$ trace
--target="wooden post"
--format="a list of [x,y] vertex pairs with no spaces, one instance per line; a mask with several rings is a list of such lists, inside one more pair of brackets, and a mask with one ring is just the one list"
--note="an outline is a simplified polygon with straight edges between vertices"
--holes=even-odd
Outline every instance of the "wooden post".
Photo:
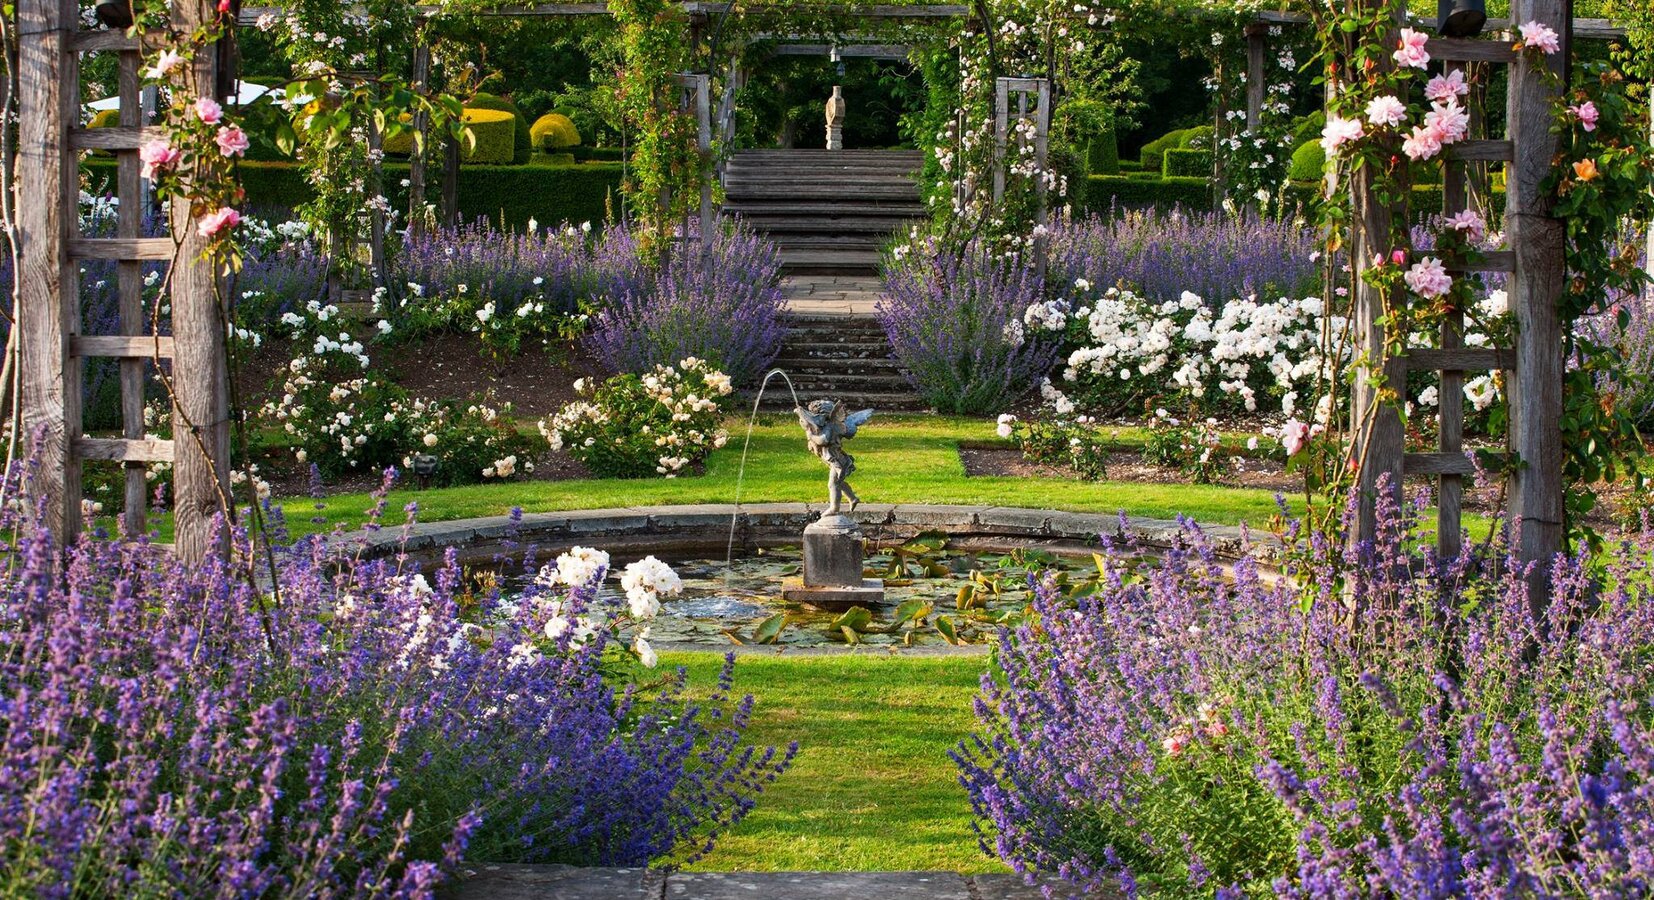
[[[146,360],[132,357],[119,360],[122,430],[123,438],[140,441],[145,436],[144,403]],[[135,153],[118,153],[117,194],[119,198],[117,233],[120,238],[140,238],[144,207],[129,201],[143,195],[140,161]],[[147,331],[144,313],[142,264],[135,260],[122,260],[117,264],[119,333],[124,336],[141,336]],[[141,54],[135,50],[119,54],[118,87],[120,126],[134,128],[147,123],[140,100],[141,91],[139,73]],[[145,509],[148,497],[147,466],[144,462],[126,462],[124,466],[124,529],[129,536],[144,534],[146,523]]]
[[[386,233],[388,228],[385,199],[386,187],[383,162],[383,133],[375,120],[367,123],[367,141],[371,175],[369,188],[378,202],[372,204],[369,213],[370,232],[369,237],[369,249],[372,284],[376,289],[386,287],[389,281],[386,253]],[[375,49],[375,75],[382,76],[384,72],[383,46]],[[379,97],[375,89],[376,106]]]
[[1266,100],[1266,80],[1267,26],[1260,23],[1246,25],[1245,33],[1247,41],[1247,111],[1246,121],[1248,130],[1254,131],[1260,126],[1263,107]]
[[20,372],[23,433],[19,442],[33,453],[38,472],[28,488],[28,501],[44,506],[40,525],[65,544],[73,540],[79,529],[80,467],[71,450],[81,422],[78,363],[67,351],[78,324],[78,281],[78,270],[67,252],[68,240],[77,229],[78,171],[68,156],[68,127],[77,120],[78,57],[68,49],[70,32],[78,24],[78,3],[73,0],[19,0],[16,13],[19,38],[19,81],[18,236],[22,246],[20,285]]
[[[409,174],[407,227],[411,233],[422,228],[425,218],[425,202],[427,159],[430,122],[425,112],[421,110],[415,113],[412,126],[416,137],[410,159]],[[422,25],[413,50],[412,75],[413,87],[416,93],[424,94],[428,87],[431,63],[431,51]]]
[[[1440,372],[1438,396],[1438,450],[1443,453],[1463,453],[1464,371],[1444,370]],[[1441,474],[1438,483],[1437,545],[1440,558],[1446,561],[1458,557],[1462,551],[1462,516],[1463,476],[1458,474]],[[1452,215],[1468,208],[1470,200],[1466,164],[1449,156],[1445,162],[1443,214]],[[1451,350],[1463,347],[1464,309],[1454,308],[1448,311],[1439,335],[1440,349]],[[1445,72],[1464,71],[1464,63],[1448,61],[1444,68]]]
[[1564,224],[1552,215],[1553,200],[1540,187],[1551,173],[1559,139],[1551,132],[1552,106],[1561,90],[1550,82],[1541,67],[1549,67],[1552,77],[1562,75],[1571,47],[1568,40],[1571,0],[1512,0],[1512,21],[1537,21],[1553,27],[1564,40],[1560,53],[1537,61],[1525,52],[1511,65],[1508,98],[1508,124],[1515,157],[1507,172],[1507,236],[1515,256],[1515,269],[1507,288],[1518,331],[1516,376],[1507,387],[1510,411],[1510,444],[1519,461],[1510,495],[1510,520],[1519,530],[1518,559],[1538,565],[1529,579],[1530,601],[1536,613],[1549,604],[1549,560],[1563,547],[1563,458],[1560,427],[1564,370],[1562,329],[1558,309],[1566,284]]
[[451,229],[458,227],[460,216],[458,205],[458,185],[461,160],[460,147],[458,138],[449,134],[444,140],[444,162],[441,201],[442,220],[445,227]]
[[[174,417],[175,486],[174,490],[175,540],[178,555],[188,563],[203,560],[212,552],[212,528],[216,515],[232,516],[234,507],[229,503],[229,407],[225,348],[226,324],[220,305],[219,273],[201,260],[208,241],[198,233],[196,220],[187,204],[174,202],[171,211],[172,232],[181,243],[172,277],[172,314],[175,349],[173,375],[176,398]],[[191,63],[185,95],[211,96],[217,87],[215,54],[202,53]],[[213,5],[205,0],[183,0],[173,7],[174,25],[187,32],[210,20],[214,13]]]
[[[1375,183],[1379,175],[1370,167],[1360,167],[1348,174],[1354,213],[1351,228],[1350,254],[1354,264],[1354,327],[1355,351],[1363,364],[1355,371],[1352,408],[1354,430],[1353,461],[1359,466],[1356,478],[1359,501],[1356,532],[1350,537],[1358,543],[1372,542],[1378,535],[1377,507],[1382,479],[1389,477],[1388,492],[1397,504],[1401,503],[1405,434],[1399,407],[1381,394],[1398,397],[1405,388],[1407,365],[1405,357],[1390,354],[1384,320],[1389,307],[1405,302],[1405,294],[1389,295],[1367,283],[1362,275],[1378,261],[1391,266],[1392,230],[1398,221],[1405,222],[1407,211],[1404,202],[1391,206],[1379,201]],[[1399,41],[1399,31],[1390,32]]]

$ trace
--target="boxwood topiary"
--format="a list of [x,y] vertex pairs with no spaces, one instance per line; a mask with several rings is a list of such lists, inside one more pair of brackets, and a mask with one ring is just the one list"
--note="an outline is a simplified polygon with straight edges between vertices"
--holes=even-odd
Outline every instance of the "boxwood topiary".
[[1166,150],[1178,148],[1180,140],[1189,129],[1183,129],[1169,132],[1143,146],[1140,152],[1140,157],[1143,170],[1157,173],[1162,171],[1164,162],[1163,157]]
[[512,164],[527,164],[530,160],[534,146],[529,122],[511,101],[499,96],[484,92],[478,92],[467,105],[467,109],[490,110],[509,113],[514,118],[514,147],[512,157],[507,161]]
[[1212,125],[1201,125],[1182,131],[1176,145],[1176,149],[1200,149],[1211,150],[1214,142],[1215,130]]
[[1087,146],[1087,164],[1088,174],[1099,175],[1119,174],[1120,166],[1117,137],[1112,128],[1094,135]]
[[1303,182],[1319,181],[1323,176],[1326,158],[1325,153],[1318,139],[1311,139],[1301,145],[1293,153],[1288,172],[1289,180]]
[[554,112],[541,116],[531,127],[532,146],[535,150],[546,151],[562,151],[582,144],[582,138],[575,124],[568,116]]
[[1164,153],[1163,175],[1167,177],[1209,177],[1213,170],[1213,152],[1205,149],[1169,149]]
[[462,118],[474,138],[474,143],[466,153],[462,148],[462,158],[465,163],[504,165],[515,164],[515,125],[518,119],[509,112],[484,109],[466,108]]

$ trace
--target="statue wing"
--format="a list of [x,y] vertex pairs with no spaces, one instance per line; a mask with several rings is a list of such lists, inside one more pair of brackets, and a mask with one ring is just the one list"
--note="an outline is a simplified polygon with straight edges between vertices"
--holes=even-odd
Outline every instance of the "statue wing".
[[876,410],[870,409],[866,409],[848,415],[845,420],[846,424],[852,429],[856,428],[864,424],[874,416]]

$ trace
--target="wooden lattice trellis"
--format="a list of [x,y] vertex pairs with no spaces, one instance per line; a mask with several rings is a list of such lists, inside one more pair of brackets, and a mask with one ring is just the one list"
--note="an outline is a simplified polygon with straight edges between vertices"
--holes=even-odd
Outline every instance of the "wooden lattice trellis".
[[[19,42],[20,151],[17,169],[18,229],[22,245],[20,321],[23,423],[29,439],[41,434],[33,492],[46,508],[45,525],[65,541],[73,538],[81,526],[82,466],[87,459],[125,463],[126,527],[141,533],[147,496],[146,467],[154,463],[172,463],[176,545],[181,557],[194,561],[208,554],[213,518],[227,509],[229,413],[224,317],[220,313],[215,272],[201,257],[206,246],[186,205],[178,204],[169,212],[172,237],[143,237],[144,187],[140,177],[139,147],[161,135],[142,119],[141,43],[121,32],[83,29],[77,0],[19,0],[17,11]],[[118,220],[116,237],[87,237],[79,229],[78,153],[96,149],[117,155]],[[120,127],[91,129],[80,127],[80,58],[89,53],[119,54]],[[82,403],[85,360],[102,357],[120,360],[121,437],[89,437],[84,433]],[[84,334],[79,284],[82,261],[116,261],[120,315],[116,334]],[[147,366],[164,367],[173,401],[174,440],[146,440],[143,415]],[[170,262],[170,335],[153,325],[143,297],[145,262]],[[204,51],[190,63],[183,88],[193,96],[221,96],[217,55]],[[180,0],[173,7],[174,25],[186,34],[215,13],[205,0]]]
[[[1382,319],[1387,303],[1406,302],[1358,280],[1355,311],[1358,354],[1382,362],[1384,384],[1402,386],[1410,370],[1440,372],[1439,445],[1434,453],[1407,453],[1399,410],[1381,401],[1373,380],[1357,373],[1353,414],[1359,427],[1354,457],[1363,462],[1358,476],[1363,498],[1357,538],[1367,540],[1376,535],[1375,501],[1385,476],[1398,493],[1403,475],[1434,475],[1439,481],[1438,544],[1444,558],[1462,551],[1461,509],[1464,479],[1476,471],[1463,446],[1465,373],[1502,370],[1511,411],[1508,444],[1517,461],[1509,493],[1510,519],[1519,531],[1518,557],[1525,562],[1544,562],[1561,549],[1563,534],[1562,432],[1563,336],[1558,310],[1565,279],[1563,224],[1551,215],[1551,200],[1540,187],[1550,174],[1559,139],[1550,131],[1559,85],[1539,67],[1551,64],[1554,76],[1562,76],[1571,43],[1567,0],[1514,0],[1513,20],[1550,23],[1562,37],[1562,51],[1542,62],[1514,50],[1506,35],[1480,39],[1431,38],[1426,49],[1451,70],[1474,62],[1509,66],[1507,134],[1504,139],[1469,139],[1446,148],[1445,214],[1468,208],[1467,166],[1498,161],[1507,164],[1506,236],[1511,250],[1486,253],[1481,261],[1447,260],[1451,272],[1504,272],[1517,333],[1514,348],[1468,348],[1463,345],[1464,311],[1452,311],[1442,329],[1439,347],[1387,355]],[[1390,226],[1405,210],[1386,207],[1372,195],[1370,174],[1358,171],[1351,178],[1360,220],[1351,251],[1360,271],[1376,255],[1387,255]]]
[[[1036,223],[1034,255],[1039,276],[1043,279],[1046,269],[1046,229],[1049,224],[1048,195],[1046,176],[1049,162],[1049,137],[1052,118],[1052,84],[1048,78],[1014,77],[998,77],[995,84],[993,198],[996,203],[1004,198],[1012,154],[1020,159],[1025,149],[1032,155],[1035,173]],[[1031,140],[1019,126],[1024,122],[1029,123],[1033,132]]]

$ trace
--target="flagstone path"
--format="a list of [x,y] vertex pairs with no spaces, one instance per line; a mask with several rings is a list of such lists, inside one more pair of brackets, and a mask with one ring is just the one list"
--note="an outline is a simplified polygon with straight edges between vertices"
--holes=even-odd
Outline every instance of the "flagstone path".
[[[584,868],[554,865],[481,865],[464,878],[448,892],[456,900],[1044,900],[1042,889],[1013,874],[987,874],[967,875],[945,872],[686,872],[668,874],[636,868]],[[1096,893],[1098,900],[1116,895]]]

